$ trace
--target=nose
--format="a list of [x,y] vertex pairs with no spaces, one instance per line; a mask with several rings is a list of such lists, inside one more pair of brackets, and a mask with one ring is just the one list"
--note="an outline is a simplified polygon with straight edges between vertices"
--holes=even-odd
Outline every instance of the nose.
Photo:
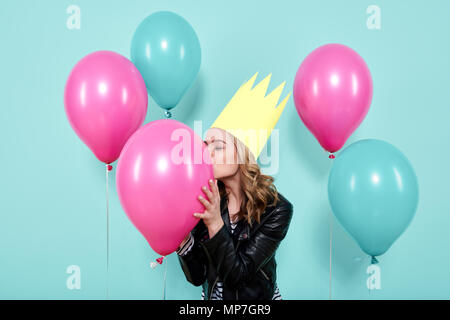
[[214,151],[213,144],[210,144],[206,147],[208,147],[208,150],[212,159],[214,156]]

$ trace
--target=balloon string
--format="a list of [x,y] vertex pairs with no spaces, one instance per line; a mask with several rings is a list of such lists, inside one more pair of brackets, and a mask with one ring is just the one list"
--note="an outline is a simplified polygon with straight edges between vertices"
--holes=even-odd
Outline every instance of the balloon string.
[[166,300],[166,294],[165,290],[166,288],[166,282],[167,266],[168,260],[164,255],[163,258],[165,262],[165,267],[163,283],[163,300]]
[[329,255],[329,300],[333,299],[332,298],[332,215],[330,211],[329,216],[329,236],[330,240],[329,249],[330,250]]
[[[333,299],[332,298],[332,238],[332,212],[330,209],[329,214],[329,262],[329,300]],[[335,157],[332,153],[329,155],[329,159],[333,160]],[[330,172],[332,165],[332,161],[330,161]]]
[[[369,299],[371,299],[371,283],[368,282],[367,285],[368,287]],[[373,260],[372,262],[371,260],[370,265],[373,264]]]
[[108,194],[109,176],[109,172],[112,168],[111,166],[107,164],[106,167],[106,299],[109,300],[109,198]]

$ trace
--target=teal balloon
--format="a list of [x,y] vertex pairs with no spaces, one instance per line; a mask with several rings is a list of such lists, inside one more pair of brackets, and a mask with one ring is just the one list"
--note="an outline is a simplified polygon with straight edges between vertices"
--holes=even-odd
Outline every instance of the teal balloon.
[[418,180],[411,164],[401,151],[392,145],[384,141],[372,139],[365,139],[354,143],[343,150],[335,159],[329,176],[328,187],[328,197],[333,212],[339,222],[359,245],[363,251],[372,256],[372,262],[377,262],[375,257],[385,253],[410,224],[416,212],[419,197]]
[[165,11],[161,11],[150,15],[141,22],[134,34],[131,45],[131,59],[143,77],[149,94],[161,108],[169,110],[176,106],[194,81],[199,71],[201,60],[201,50],[199,40],[194,30],[188,22],[180,16],[172,12]]

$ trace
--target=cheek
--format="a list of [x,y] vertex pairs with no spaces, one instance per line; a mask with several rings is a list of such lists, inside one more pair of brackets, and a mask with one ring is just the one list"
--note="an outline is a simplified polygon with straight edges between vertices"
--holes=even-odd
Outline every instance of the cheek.
[[217,164],[219,165],[223,164],[232,163],[232,160],[227,160],[227,157],[231,156],[225,152],[224,151],[223,149],[218,149],[216,150],[211,150],[211,152],[210,153],[213,164]]
[[238,167],[235,150],[231,149],[222,149],[220,150],[216,150],[212,153],[213,167],[214,171],[214,175],[216,179],[225,177],[232,176],[238,171]]

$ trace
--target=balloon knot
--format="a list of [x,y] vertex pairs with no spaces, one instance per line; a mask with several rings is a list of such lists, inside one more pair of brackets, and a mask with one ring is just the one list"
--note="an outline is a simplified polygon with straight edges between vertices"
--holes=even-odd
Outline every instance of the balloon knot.
[[378,264],[379,262],[374,255],[373,257],[372,255],[371,260],[371,264]]
[[172,113],[169,111],[165,111],[165,115],[167,118],[171,118],[172,117]]
[[150,267],[153,269],[154,269],[159,265],[157,264],[162,264],[163,262],[164,256],[157,258],[155,263],[155,261],[151,261],[150,263]]
[[335,156],[332,154],[330,154],[329,157],[329,159],[335,159]]
[[107,166],[107,170],[110,171],[114,168],[112,166],[108,164]]

